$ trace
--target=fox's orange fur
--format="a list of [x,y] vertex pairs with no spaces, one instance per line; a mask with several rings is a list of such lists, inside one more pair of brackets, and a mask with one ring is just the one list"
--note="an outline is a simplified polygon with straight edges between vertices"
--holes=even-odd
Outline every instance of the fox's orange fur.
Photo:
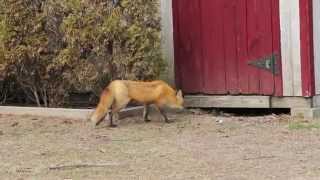
[[114,126],[112,122],[112,114],[116,113],[126,106],[132,100],[145,104],[144,120],[148,121],[148,104],[155,104],[158,108],[165,119],[167,123],[168,120],[162,108],[166,106],[172,108],[176,108],[183,109],[183,101],[182,92],[180,91],[177,92],[166,83],[162,81],[140,82],[136,81],[122,80],[115,80],[110,83],[104,90],[101,95],[99,103],[95,111],[91,117],[91,121],[97,125],[106,115],[110,109],[110,125]]

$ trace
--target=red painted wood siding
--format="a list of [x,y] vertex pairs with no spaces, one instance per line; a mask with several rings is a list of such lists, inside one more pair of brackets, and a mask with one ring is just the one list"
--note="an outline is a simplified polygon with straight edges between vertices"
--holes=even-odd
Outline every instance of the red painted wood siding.
[[273,52],[278,55],[279,61],[276,63],[278,63],[276,67],[278,72],[279,72],[279,75],[274,76],[275,89],[274,94],[276,96],[282,96],[283,94],[283,81],[282,72],[281,51],[281,47],[280,40],[281,42],[280,31],[280,13],[279,0],[271,0],[272,16],[272,22],[273,42]]
[[173,0],[174,24],[175,56],[177,84],[187,93],[226,94],[250,94],[273,95],[281,95],[282,87],[281,72],[275,76],[268,71],[264,70],[248,65],[248,62],[271,55],[273,53],[278,54],[280,59],[280,37],[278,0],[191,0]]
[[[203,69],[202,62],[202,54],[201,33],[200,10],[200,0],[173,0],[173,7],[174,25],[175,37],[174,35],[175,49],[175,64],[179,64],[179,65],[175,66],[177,87],[183,87],[184,92],[193,93],[199,93],[203,89],[202,70]],[[178,67],[181,63],[182,68]]]
[[300,0],[300,26],[301,48],[301,61],[302,95],[305,96],[311,96],[315,95],[315,85],[314,68],[313,35],[313,21],[312,0]]

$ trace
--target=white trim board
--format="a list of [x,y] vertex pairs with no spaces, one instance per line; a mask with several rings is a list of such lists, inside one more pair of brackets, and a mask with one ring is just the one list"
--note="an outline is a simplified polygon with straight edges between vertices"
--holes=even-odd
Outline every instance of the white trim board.
[[167,68],[168,79],[167,80],[171,85],[175,85],[175,80],[174,82],[175,77],[174,64],[174,50],[173,29],[173,19],[172,4],[172,0],[160,0],[160,4],[161,24],[161,46],[163,54],[163,57],[167,63],[168,67]]
[[313,0],[313,25],[314,51],[314,62],[315,80],[315,90],[316,94],[320,95],[320,20],[320,1],[318,0]]
[[281,40],[281,47],[282,65],[283,87],[283,96],[302,96],[302,89],[301,68],[301,51],[300,44],[301,46],[300,39],[300,17],[299,0],[280,0],[280,18]]

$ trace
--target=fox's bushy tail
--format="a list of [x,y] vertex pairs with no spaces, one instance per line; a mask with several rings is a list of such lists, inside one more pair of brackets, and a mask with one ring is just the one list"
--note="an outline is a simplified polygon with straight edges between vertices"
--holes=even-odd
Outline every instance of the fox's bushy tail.
[[102,92],[99,102],[99,103],[95,111],[92,115],[90,119],[93,123],[97,125],[106,115],[106,114],[111,107],[113,103],[114,99],[113,93],[107,88]]

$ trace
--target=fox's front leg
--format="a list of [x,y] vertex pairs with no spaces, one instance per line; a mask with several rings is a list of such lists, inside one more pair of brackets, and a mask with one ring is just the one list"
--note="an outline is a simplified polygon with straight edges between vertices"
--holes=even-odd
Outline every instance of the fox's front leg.
[[151,121],[148,117],[149,113],[149,109],[150,109],[148,104],[145,104],[144,107],[143,118],[145,122],[150,122]]
[[171,123],[174,121],[169,120],[163,108],[159,107],[158,108],[158,109],[160,113],[163,117],[166,123]]

